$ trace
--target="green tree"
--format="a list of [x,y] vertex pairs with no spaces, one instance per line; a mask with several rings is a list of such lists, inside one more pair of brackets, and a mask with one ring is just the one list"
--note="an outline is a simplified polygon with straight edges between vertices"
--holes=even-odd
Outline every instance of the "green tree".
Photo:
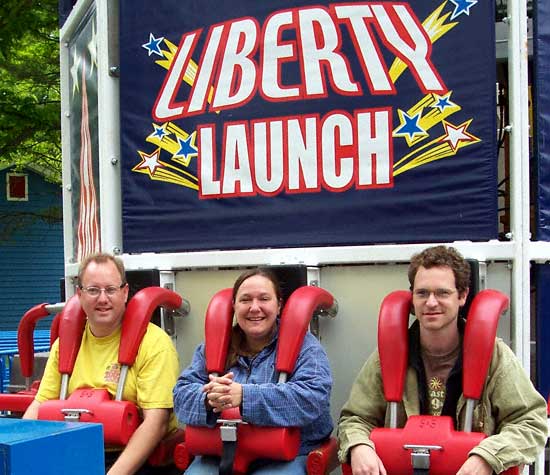
[[22,165],[31,164],[42,169],[54,181],[61,180],[60,110],[59,32],[58,25],[58,0],[2,0],[0,8],[0,165],[15,164]]
[[[0,7],[0,167],[14,164],[22,167],[28,164],[34,171],[38,170],[52,182],[61,182],[60,109],[60,86],[58,4],[57,0],[2,0]],[[39,220],[50,223],[61,222],[61,206],[50,206],[30,213],[12,212],[7,209],[0,213],[0,243],[6,243],[19,232]]]

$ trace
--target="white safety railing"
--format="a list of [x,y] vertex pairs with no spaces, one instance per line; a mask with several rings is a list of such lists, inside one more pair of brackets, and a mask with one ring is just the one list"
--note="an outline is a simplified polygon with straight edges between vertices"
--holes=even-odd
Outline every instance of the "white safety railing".
[[[548,439],[545,449],[540,453],[538,458],[535,464],[535,475],[546,475],[550,474],[550,449]],[[550,438],[550,416],[548,419],[548,435]],[[527,474],[529,473],[527,470]]]

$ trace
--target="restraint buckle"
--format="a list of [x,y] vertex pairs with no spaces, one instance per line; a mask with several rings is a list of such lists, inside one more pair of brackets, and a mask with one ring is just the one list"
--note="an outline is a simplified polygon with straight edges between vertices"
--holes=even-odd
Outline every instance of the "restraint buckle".
[[249,424],[241,419],[219,419],[216,421],[220,424],[220,434],[222,442],[237,442],[237,426],[240,424]]
[[70,422],[79,422],[82,414],[88,414],[93,415],[93,411],[83,408],[72,408],[68,409],[61,409],[62,414],[63,413],[65,421]]
[[220,427],[220,433],[222,442],[236,442],[237,438],[237,421],[224,421]]
[[411,451],[411,460],[412,466],[414,470],[429,470],[430,466],[430,457],[431,451],[438,450],[442,450],[442,446],[431,445],[427,445],[405,444],[404,449]]

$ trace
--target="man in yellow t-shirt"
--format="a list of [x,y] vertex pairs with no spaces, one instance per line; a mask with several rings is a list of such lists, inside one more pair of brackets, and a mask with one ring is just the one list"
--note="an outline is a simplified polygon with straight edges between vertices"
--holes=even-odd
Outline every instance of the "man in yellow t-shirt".
[[[73,372],[69,381],[68,394],[81,387],[104,388],[115,395],[121,367],[117,360],[122,326],[128,293],[128,286],[122,261],[108,254],[94,254],[82,261],[79,271],[79,287],[77,291],[81,305],[88,319]],[[112,460],[113,452],[106,453],[107,475],[123,474],[154,473],[146,463],[147,459],[160,440],[176,429],[176,420],[173,414],[172,390],[177,379],[179,368],[177,353],[169,336],[160,328],[150,323],[142,340],[134,365],[129,369],[123,393],[123,400],[134,402],[141,411],[143,421],[130,439],[126,447],[119,453],[115,452],[116,460]],[[57,340],[52,347],[43,378],[37,395],[25,413],[24,418],[36,420],[40,404],[47,400],[59,398],[61,375],[58,370],[59,347]]]

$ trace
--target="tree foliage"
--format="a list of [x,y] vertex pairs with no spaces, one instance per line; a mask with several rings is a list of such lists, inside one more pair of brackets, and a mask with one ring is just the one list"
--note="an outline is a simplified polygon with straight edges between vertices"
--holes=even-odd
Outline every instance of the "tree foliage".
[[53,174],[59,182],[61,174],[59,39],[57,0],[2,0],[0,8],[0,165],[14,164],[23,165],[30,163],[41,168],[49,174]]

